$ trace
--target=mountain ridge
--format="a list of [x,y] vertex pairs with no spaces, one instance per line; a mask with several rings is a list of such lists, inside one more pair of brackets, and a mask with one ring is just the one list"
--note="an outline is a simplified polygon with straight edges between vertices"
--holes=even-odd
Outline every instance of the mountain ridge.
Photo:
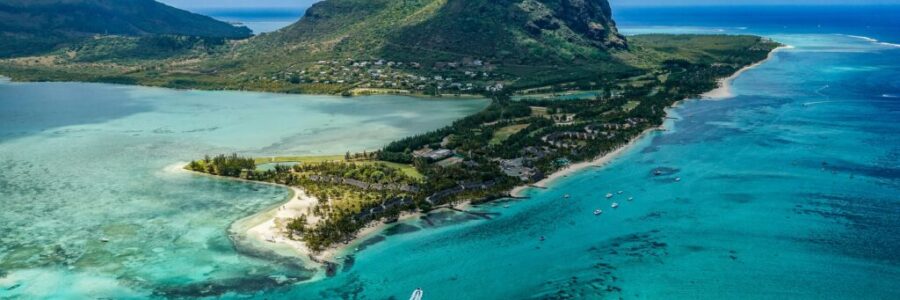
[[243,27],[239,27],[205,16],[185,11],[151,0],[1,0],[0,5],[0,33],[7,42],[0,42],[0,56],[27,55],[56,49],[61,45],[72,44],[94,35],[148,36],[161,35],[198,36],[196,37],[239,39],[250,37],[252,31]]
[[[416,57],[429,56],[439,53],[487,57],[492,56],[497,60],[546,59],[551,58],[563,61],[576,57],[588,57],[603,54],[607,50],[628,48],[625,38],[619,34],[611,15],[611,8],[606,0],[409,0],[401,1],[379,0],[330,0],[317,3],[307,10],[302,19],[286,28],[258,39],[264,44],[309,53],[326,52],[338,56],[349,53],[390,58],[400,52]],[[523,51],[510,51],[519,47]]]

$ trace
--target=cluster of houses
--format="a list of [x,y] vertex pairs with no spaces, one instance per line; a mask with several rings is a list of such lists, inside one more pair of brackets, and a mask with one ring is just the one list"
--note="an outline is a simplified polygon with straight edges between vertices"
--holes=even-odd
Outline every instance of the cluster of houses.
[[[292,71],[286,71],[271,77],[273,81],[283,80],[294,84],[305,83],[336,84],[352,85],[359,88],[374,88],[420,90],[432,89],[464,92],[491,91],[499,91],[503,88],[502,84],[494,83],[486,84],[480,83],[498,76],[491,73],[493,66],[479,59],[468,58],[455,62],[439,62],[434,64],[430,70],[425,68],[419,62],[408,62],[390,61],[381,59],[371,60],[324,60],[302,70]],[[431,76],[416,75],[424,73],[439,74]]]
[[413,156],[419,158],[425,158],[431,161],[437,161],[442,160],[451,156],[455,153],[451,150],[447,149],[439,149],[433,150],[429,148],[424,148],[413,152]]
[[539,181],[545,177],[545,174],[532,165],[533,160],[525,157],[521,157],[513,159],[504,159],[500,160],[500,167],[502,172],[508,176],[518,178],[523,181],[527,182],[532,181]]
[[442,190],[431,195],[426,197],[425,201],[431,205],[435,205],[444,202],[444,200],[450,197],[467,191],[478,190],[485,190],[490,188],[497,184],[495,181],[487,181],[483,182],[463,182],[457,183],[458,185],[448,189]]
[[354,179],[344,178],[336,176],[331,176],[309,175],[308,179],[315,182],[326,183],[340,184],[352,186],[365,190],[372,190],[381,191],[385,190],[392,191],[400,191],[412,193],[416,193],[420,190],[417,186],[404,184],[392,183],[387,184],[375,183],[370,183]]
[[358,213],[354,216],[355,220],[360,221],[366,221],[374,217],[379,216],[385,212],[389,211],[396,208],[398,209],[407,206],[414,204],[412,198],[408,197],[395,197],[386,200],[381,203],[374,206],[370,208],[364,209]]

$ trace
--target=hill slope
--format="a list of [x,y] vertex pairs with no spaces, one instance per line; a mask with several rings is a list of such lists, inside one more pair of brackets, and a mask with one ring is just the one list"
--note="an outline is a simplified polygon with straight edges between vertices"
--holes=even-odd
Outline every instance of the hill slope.
[[60,44],[71,43],[96,34],[140,36],[161,34],[221,38],[245,38],[251,35],[250,29],[238,27],[204,16],[177,9],[151,0],[0,0],[0,34],[3,38],[0,42],[0,56],[26,55],[54,49]]
[[602,57],[610,49],[623,49],[627,47],[624,37],[619,35],[611,16],[611,11],[607,0],[407,0],[403,1],[381,0],[332,0],[321,2],[311,7],[300,21],[278,32],[259,38],[255,46],[285,50],[285,55],[301,58],[328,56],[340,57],[349,56],[364,58],[374,57],[401,60],[447,60],[463,57],[476,57],[497,62],[516,63],[528,63],[540,60],[544,63],[570,62],[574,59],[593,59]]
[[282,30],[243,40],[228,42],[190,39],[111,37],[90,39],[39,57],[0,60],[0,73],[18,80],[69,80],[129,83],[181,88],[251,90],[279,92],[358,95],[376,93],[461,94],[494,93],[501,90],[530,92],[569,90],[614,90],[615,86],[639,78],[650,80],[660,73],[668,73],[671,66],[696,64],[703,68],[715,66],[726,71],[744,66],[745,58],[768,52],[773,44],[757,37],[706,36],[631,37],[629,42],[618,32],[607,0],[325,0],[311,7],[300,21]]

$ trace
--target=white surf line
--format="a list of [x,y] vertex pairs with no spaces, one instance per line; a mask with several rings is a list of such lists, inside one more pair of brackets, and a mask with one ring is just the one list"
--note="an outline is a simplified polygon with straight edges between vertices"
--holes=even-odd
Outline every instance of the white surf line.
[[873,100],[875,101],[857,100],[836,100],[832,101],[824,101],[806,102],[802,104],[805,106],[809,106],[821,104],[840,103],[899,103],[896,101],[881,101]]
[[886,46],[900,48],[900,44],[896,44],[892,43],[884,42],[878,40],[870,37],[854,35],[843,35],[845,36],[864,40],[872,43],[881,45]]

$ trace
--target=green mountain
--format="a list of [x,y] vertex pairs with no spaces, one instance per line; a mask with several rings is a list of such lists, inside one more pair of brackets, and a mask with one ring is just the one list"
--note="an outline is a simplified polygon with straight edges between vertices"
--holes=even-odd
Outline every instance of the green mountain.
[[151,0],[0,0],[0,57],[27,55],[48,51],[65,44],[71,44],[97,34],[134,36],[171,35],[237,39],[251,36],[250,29],[235,26],[204,16],[177,9]]
[[[660,74],[672,73],[672,66],[692,66],[686,69],[716,67],[722,74],[745,65],[749,58],[768,53],[775,44],[754,36],[634,36],[627,39],[618,33],[609,4],[606,0],[324,0],[310,8],[301,20],[279,31],[240,40],[215,40],[166,35],[139,36],[148,30],[125,31],[140,37],[104,36],[69,44],[39,58],[0,59],[0,73],[18,80],[49,81],[98,81],[182,88],[247,90],[278,92],[357,95],[377,93],[444,94],[491,94],[501,90],[527,93],[573,90],[613,90],[624,82],[661,80]],[[53,26],[41,25],[32,29],[57,32]],[[123,15],[136,8],[111,9]],[[132,0],[143,3],[156,3],[148,0]],[[82,3],[90,0],[67,0]],[[198,35],[203,33],[177,32]]]
[[346,54],[367,54],[379,56],[393,56],[400,52],[403,56],[438,55],[456,56],[461,55],[489,57],[495,59],[512,59],[535,58],[546,59],[588,57],[608,48],[626,48],[625,39],[619,35],[612,19],[609,3],[605,0],[338,0],[322,1],[310,8],[299,22],[264,39],[278,46],[288,45],[297,46],[293,51],[323,51]]
[[316,3],[300,21],[278,32],[261,37],[247,47],[247,54],[263,49],[266,55],[284,55],[294,62],[329,57],[362,59],[373,58],[407,61],[450,61],[466,58],[480,59],[498,64],[572,64],[606,57],[609,49],[626,49],[626,39],[619,34],[611,17],[611,10],[607,0],[333,0]]

